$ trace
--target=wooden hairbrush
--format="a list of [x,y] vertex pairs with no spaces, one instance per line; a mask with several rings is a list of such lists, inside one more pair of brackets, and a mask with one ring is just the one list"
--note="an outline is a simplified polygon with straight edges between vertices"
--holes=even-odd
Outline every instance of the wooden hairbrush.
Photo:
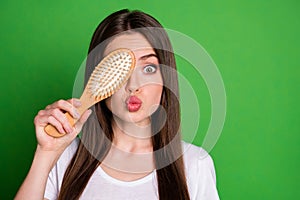
[[[122,49],[118,49],[112,52],[102,59],[100,63],[96,66],[90,77],[81,97],[80,96],[81,106],[77,109],[80,115],[84,113],[88,108],[100,101],[105,99],[109,97],[122,87],[123,84],[127,81],[131,74],[135,65],[135,58],[133,52],[128,49]],[[52,125],[49,124],[45,126],[45,132],[49,135],[55,137],[61,137],[65,135],[65,133],[61,133]],[[67,111],[65,114],[70,124],[71,124],[73,127],[77,120],[72,117]]]

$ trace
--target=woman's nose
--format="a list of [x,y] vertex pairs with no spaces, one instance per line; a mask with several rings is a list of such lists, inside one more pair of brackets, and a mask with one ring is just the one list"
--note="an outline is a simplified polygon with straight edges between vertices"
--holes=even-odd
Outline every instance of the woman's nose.
[[126,91],[130,93],[135,93],[140,91],[141,84],[141,80],[140,82],[138,74],[136,70],[134,70],[127,82],[125,86]]

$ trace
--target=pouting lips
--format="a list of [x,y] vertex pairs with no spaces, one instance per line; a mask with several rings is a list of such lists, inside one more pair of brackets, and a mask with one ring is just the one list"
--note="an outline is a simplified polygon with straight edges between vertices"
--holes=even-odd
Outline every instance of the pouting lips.
[[126,102],[128,110],[130,111],[128,112],[135,112],[139,110],[142,104],[142,102],[138,97],[134,96],[130,96],[127,100]]

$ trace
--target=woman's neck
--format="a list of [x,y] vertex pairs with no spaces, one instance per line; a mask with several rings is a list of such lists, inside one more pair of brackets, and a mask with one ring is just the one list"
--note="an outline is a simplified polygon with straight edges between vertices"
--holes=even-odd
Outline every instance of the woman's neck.
[[[112,146],[109,152],[101,164],[103,169],[114,177],[119,177],[120,179],[121,174],[128,176],[128,174],[136,174],[133,179],[136,179],[136,175],[140,175],[143,176],[153,171],[154,170],[153,153],[153,147],[151,137],[151,125],[147,126],[138,126],[134,124],[128,123],[119,123],[114,121],[112,125],[114,133],[113,142]],[[115,176],[112,175],[115,174]]]
[[119,149],[127,152],[138,153],[146,153],[151,152],[153,151],[153,147],[151,138],[152,134],[151,128],[151,124],[144,124],[142,125],[133,123],[123,122],[120,121],[115,119],[112,125],[113,127],[114,134],[113,143],[114,146]]

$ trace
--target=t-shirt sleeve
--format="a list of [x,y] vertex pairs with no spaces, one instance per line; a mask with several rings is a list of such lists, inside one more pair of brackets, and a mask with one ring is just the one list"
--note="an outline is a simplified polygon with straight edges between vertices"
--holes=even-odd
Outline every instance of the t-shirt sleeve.
[[57,162],[52,169],[49,174],[46,185],[44,196],[45,199],[51,200],[55,200],[59,197],[58,196],[63,179],[65,171],[67,168],[73,156],[77,149],[79,143],[79,139],[77,137],[66,149],[60,157]]
[[197,181],[198,183],[196,187],[196,195],[195,199],[212,200],[219,200],[219,197],[216,185],[216,177],[214,165],[212,158],[207,154],[208,155],[204,158],[199,158],[198,162],[197,177]]
[[58,196],[59,189],[58,180],[57,165],[55,165],[49,174],[47,181],[44,197],[45,198],[49,200],[56,200]]
[[194,144],[183,143],[184,156],[184,160],[186,167],[187,182],[189,190],[191,200],[219,200],[219,197],[216,185],[216,175],[213,161],[211,157],[203,148],[193,145]]

